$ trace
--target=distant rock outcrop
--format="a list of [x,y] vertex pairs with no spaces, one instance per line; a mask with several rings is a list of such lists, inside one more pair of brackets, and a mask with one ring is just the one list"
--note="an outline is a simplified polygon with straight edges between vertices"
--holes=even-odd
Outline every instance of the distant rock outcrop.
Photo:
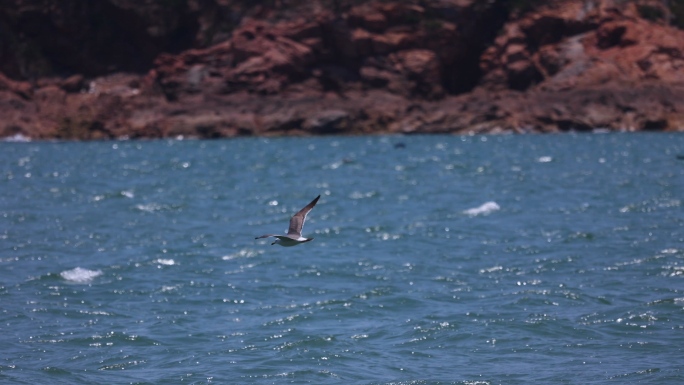
[[92,3],[44,0],[8,0],[13,4],[0,10],[0,28],[10,33],[0,35],[0,138],[18,135],[35,138],[90,139],[185,136],[213,138],[252,135],[294,135],[317,134],[546,132],[604,128],[612,130],[682,130],[684,126],[684,31],[665,25],[666,10],[659,1],[568,0],[547,2],[530,12],[515,11],[507,1],[444,0],[432,2],[404,1],[372,1],[353,6],[344,1],[312,1],[290,6],[278,1],[271,8],[216,0],[146,1],[108,0]]

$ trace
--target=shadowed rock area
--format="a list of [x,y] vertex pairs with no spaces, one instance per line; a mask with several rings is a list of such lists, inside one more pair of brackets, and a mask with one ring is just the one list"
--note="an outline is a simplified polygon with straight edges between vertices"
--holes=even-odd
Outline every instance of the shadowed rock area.
[[398,133],[474,133],[588,131],[596,129],[674,131],[684,128],[684,31],[670,26],[671,10],[661,1],[566,0],[551,2],[450,0],[426,1],[268,1],[258,2],[209,0],[145,1],[8,0],[0,11],[0,137],[23,137],[41,139],[92,139],[182,137],[212,138],[257,135],[302,135]]

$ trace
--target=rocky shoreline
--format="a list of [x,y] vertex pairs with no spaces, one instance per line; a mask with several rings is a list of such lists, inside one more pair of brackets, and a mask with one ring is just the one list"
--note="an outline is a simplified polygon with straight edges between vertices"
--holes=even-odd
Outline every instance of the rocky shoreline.
[[[668,10],[661,1],[561,0],[529,10],[511,9],[505,1],[482,2],[474,0],[333,2],[273,2],[272,7],[258,6],[239,8],[231,1],[180,1],[178,12],[169,12],[161,3],[108,0],[106,9],[45,0],[13,0],[14,6],[0,11],[0,26],[12,32],[0,38],[0,50],[4,57],[0,70],[0,137],[80,140],[99,139],[183,137],[212,138],[250,136],[404,133],[473,133],[590,131],[598,129],[621,131],[684,131],[684,31],[666,24]],[[114,19],[109,23],[79,23],[100,16],[99,11]]]

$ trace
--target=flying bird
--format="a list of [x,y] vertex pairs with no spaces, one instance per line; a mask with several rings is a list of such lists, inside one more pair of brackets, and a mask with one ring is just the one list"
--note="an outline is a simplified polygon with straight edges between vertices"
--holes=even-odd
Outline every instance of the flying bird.
[[279,235],[267,234],[254,238],[258,239],[270,237],[275,237],[276,239],[271,245],[279,244],[280,246],[287,247],[293,246],[313,240],[313,238],[306,238],[301,235],[303,226],[308,213],[311,211],[318,201],[320,197],[320,194],[312,201],[293,216],[290,220],[288,232],[286,235]]

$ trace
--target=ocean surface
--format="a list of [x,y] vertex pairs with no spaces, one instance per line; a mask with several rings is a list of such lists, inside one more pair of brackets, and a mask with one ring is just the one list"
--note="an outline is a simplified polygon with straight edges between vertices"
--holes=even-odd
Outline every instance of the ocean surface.
[[[286,138],[263,139],[0,143],[0,384],[593,384],[684,384],[684,135],[643,133],[500,136],[414,136]],[[289,217],[321,193],[321,199],[309,215],[303,233],[314,241],[286,249],[256,235],[286,232]]]

